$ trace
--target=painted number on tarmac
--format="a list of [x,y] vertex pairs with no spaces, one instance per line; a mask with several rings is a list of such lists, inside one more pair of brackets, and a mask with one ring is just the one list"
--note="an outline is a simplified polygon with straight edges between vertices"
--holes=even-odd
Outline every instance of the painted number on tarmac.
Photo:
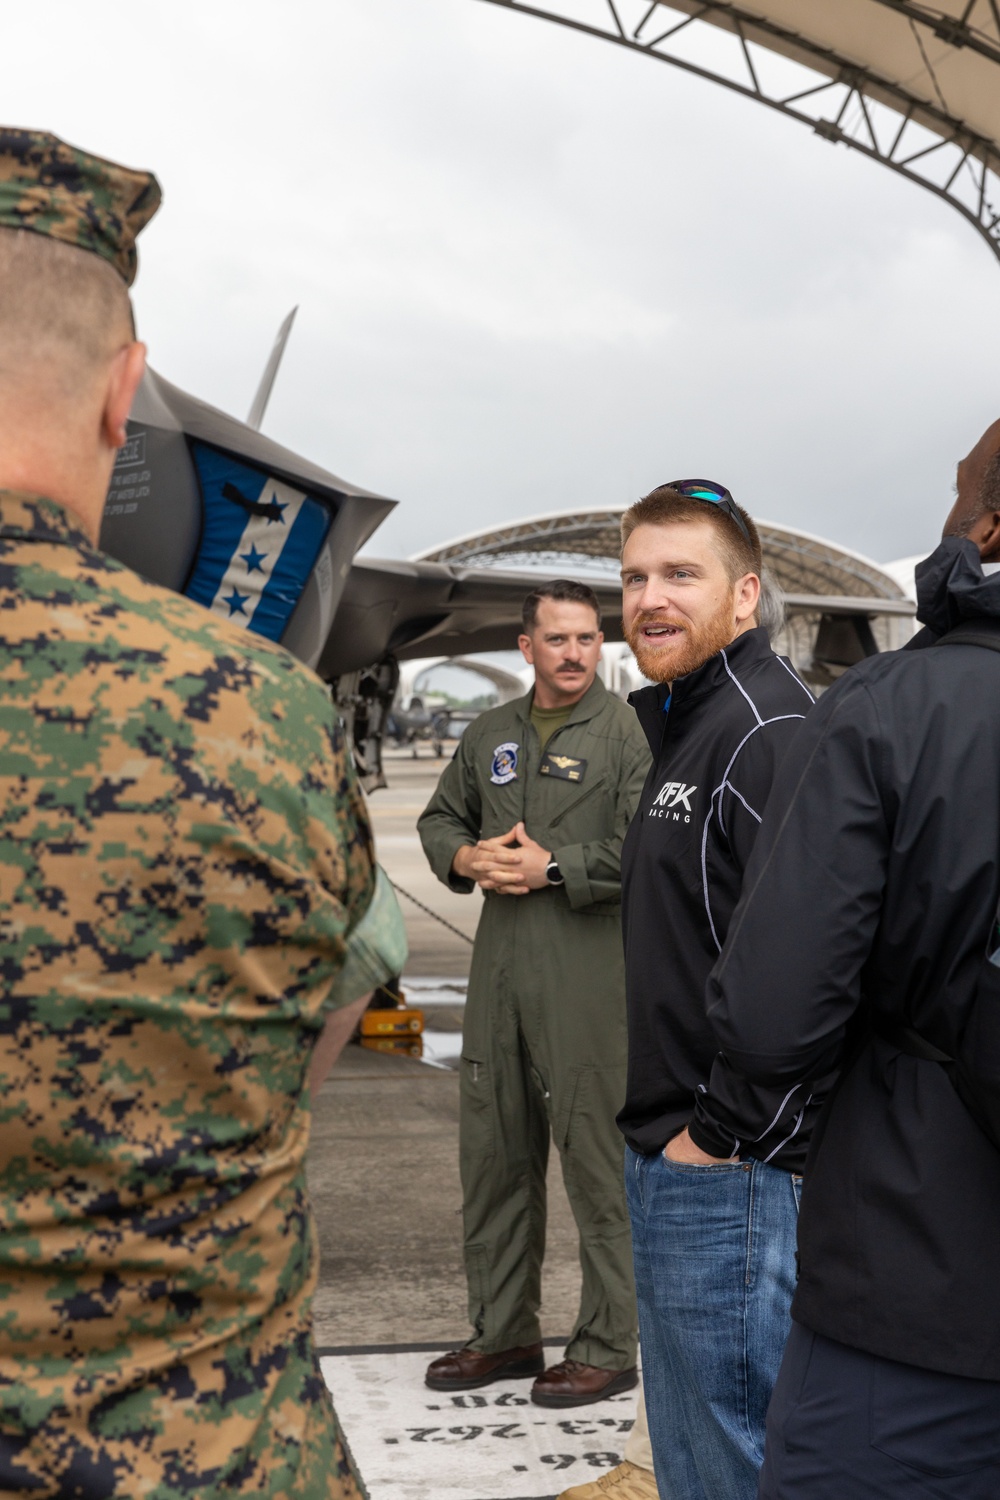
[[527,1434],[521,1430],[518,1423],[507,1424],[487,1424],[483,1426],[456,1426],[445,1429],[438,1427],[405,1429],[413,1442],[434,1442],[467,1441],[486,1435],[503,1438],[526,1438]]
[[480,1395],[460,1395],[451,1397],[452,1405],[458,1408],[485,1408],[492,1404],[499,1407],[525,1406],[529,1404],[528,1399],[511,1392],[506,1392],[491,1400]]
[[[605,1470],[613,1468],[622,1462],[620,1454],[610,1451],[589,1452],[579,1455],[579,1459],[593,1468]],[[540,1462],[550,1465],[554,1468],[561,1471],[569,1468],[577,1461],[578,1456],[570,1454],[543,1454]]]

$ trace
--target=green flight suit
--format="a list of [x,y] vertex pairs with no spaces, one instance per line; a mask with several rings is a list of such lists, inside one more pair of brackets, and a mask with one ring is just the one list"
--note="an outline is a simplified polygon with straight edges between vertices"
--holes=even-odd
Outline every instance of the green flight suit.
[[470,724],[417,827],[433,872],[454,890],[472,892],[475,883],[453,876],[451,863],[459,846],[505,833],[522,819],[530,836],[553,853],[566,882],[517,897],[486,892],[473,953],[461,1059],[460,1154],[472,1347],[489,1353],[539,1340],[540,1279],[546,1228],[545,1182],[550,1133],[560,1153],[565,1186],[579,1231],[583,1284],[579,1315],[566,1356],[604,1369],[624,1369],[636,1363],[636,1315],[629,1226],[623,1188],[623,1142],[614,1120],[624,1098],[627,1047],[620,909],[620,850],[649,766],[649,749],[633,711],[606,690],[598,678],[548,741],[544,754],[529,716],[533,694],[487,712]]

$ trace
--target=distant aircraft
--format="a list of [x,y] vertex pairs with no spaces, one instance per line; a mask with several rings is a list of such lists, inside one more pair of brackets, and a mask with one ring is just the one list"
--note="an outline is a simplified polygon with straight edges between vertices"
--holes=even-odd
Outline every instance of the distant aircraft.
[[397,697],[386,719],[385,737],[395,742],[398,748],[411,747],[413,759],[418,758],[417,748],[418,742],[430,742],[434,756],[440,758],[443,752],[443,740],[449,736],[449,711],[447,707],[426,707],[421,696],[413,695],[405,705],[401,704]]
[[[294,310],[282,325],[246,422],[220,412],[149,370],[141,386],[107,496],[100,537],[102,548],[150,580],[199,601],[208,609],[284,645],[327,681],[349,726],[362,779],[369,790],[383,784],[381,746],[403,659],[428,656],[457,657],[515,646],[524,595],[538,583],[538,574],[431,561],[358,559],[356,555],[394,507],[395,501],[352,485],[263,435],[259,429],[293,321]],[[845,665],[876,649],[868,620],[913,608],[881,599],[793,597],[790,609],[835,622],[832,662]],[[620,641],[620,587],[613,580],[589,580],[602,601],[607,639]]]

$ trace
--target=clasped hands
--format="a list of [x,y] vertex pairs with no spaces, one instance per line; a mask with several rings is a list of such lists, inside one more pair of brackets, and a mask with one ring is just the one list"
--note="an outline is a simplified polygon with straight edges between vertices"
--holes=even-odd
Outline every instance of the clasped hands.
[[460,877],[474,880],[483,890],[519,896],[547,886],[546,870],[553,854],[529,837],[522,821],[505,834],[461,847],[455,854],[452,864],[453,872]]

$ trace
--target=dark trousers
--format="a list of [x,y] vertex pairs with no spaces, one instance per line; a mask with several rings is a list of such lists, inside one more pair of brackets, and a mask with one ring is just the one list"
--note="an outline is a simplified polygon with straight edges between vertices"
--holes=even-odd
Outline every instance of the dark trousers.
[[997,1500],[1000,1495],[1000,1383],[946,1374],[897,1363],[840,1344],[793,1324],[768,1414],[765,1454],[759,1493],[760,1500],[942,1500]]

